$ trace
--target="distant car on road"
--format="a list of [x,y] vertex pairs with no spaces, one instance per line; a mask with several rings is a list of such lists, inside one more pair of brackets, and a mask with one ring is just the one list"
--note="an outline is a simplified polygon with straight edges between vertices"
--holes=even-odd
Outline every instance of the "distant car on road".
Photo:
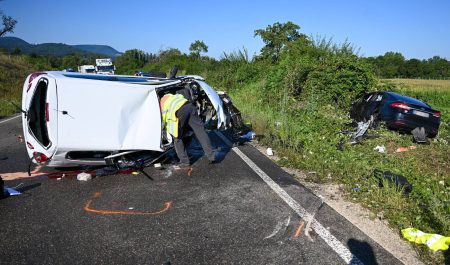
[[107,159],[122,154],[143,151],[163,152],[171,147],[171,137],[166,134],[162,127],[159,99],[166,93],[180,93],[197,105],[206,125],[213,129],[226,128],[236,126],[240,121],[240,114],[225,93],[218,93],[205,82],[191,77],[155,78],[148,78],[132,76],[98,75],[64,72],[49,72],[35,72],[26,78],[23,89],[22,106],[23,111],[22,118],[25,142],[28,154],[32,161],[54,167],[64,167],[82,165],[105,165]]
[[417,99],[391,92],[373,92],[364,95],[354,102],[350,110],[350,117],[358,122],[369,120],[370,116],[373,115],[375,121],[384,121],[388,128],[406,132],[410,132],[418,127],[423,127],[428,137],[432,138],[437,135],[440,124],[440,119],[441,113],[437,110],[434,109],[429,105]]

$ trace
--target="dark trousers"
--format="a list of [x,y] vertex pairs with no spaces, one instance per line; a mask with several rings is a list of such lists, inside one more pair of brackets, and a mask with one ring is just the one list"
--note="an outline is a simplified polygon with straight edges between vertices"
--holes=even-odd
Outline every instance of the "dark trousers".
[[211,142],[204,128],[204,124],[197,112],[197,108],[191,103],[187,103],[179,109],[176,114],[179,120],[179,138],[174,139],[174,144],[175,150],[179,159],[181,163],[190,163],[185,144],[183,137],[183,135],[191,128],[196,137],[199,141],[202,147],[205,154],[211,162],[215,160],[215,154],[212,147]]

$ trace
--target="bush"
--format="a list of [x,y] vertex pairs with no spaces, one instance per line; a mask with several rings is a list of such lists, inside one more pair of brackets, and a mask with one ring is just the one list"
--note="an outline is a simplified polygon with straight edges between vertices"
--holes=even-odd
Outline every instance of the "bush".
[[373,74],[367,65],[354,55],[334,55],[315,65],[312,71],[308,73],[306,78],[302,96],[303,100],[311,100],[310,104],[317,103],[322,105],[327,104],[332,104],[337,106],[342,109],[348,109],[351,103],[357,96],[374,88],[376,84],[376,80]]

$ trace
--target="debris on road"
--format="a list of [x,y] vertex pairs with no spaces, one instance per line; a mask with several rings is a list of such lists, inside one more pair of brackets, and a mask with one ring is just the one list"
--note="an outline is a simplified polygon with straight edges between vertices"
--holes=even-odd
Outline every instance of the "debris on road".
[[396,149],[395,153],[407,152],[407,151],[416,149],[418,147],[414,146],[410,146],[408,147],[400,147]]
[[0,198],[5,198],[11,196],[16,196],[22,194],[16,189],[24,184],[22,183],[13,188],[6,187],[4,186],[4,182],[0,175],[0,186],[2,193],[0,194]]
[[109,166],[111,167],[104,167],[97,170],[96,171],[95,175],[98,176],[106,176],[116,174],[118,171],[119,170],[115,167]]
[[407,228],[402,230],[401,231],[401,232],[404,238],[411,242],[414,242],[418,244],[424,244],[428,246],[431,250],[435,251],[442,250],[446,250],[449,248],[450,242],[450,237],[446,237],[438,234],[433,234],[425,233],[415,228]]
[[377,178],[379,183],[379,187],[383,187],[383,180],[386,180],[394,184],[399,188],[402,188],[405,194],[409,194],[412,190],[412,186],[404,176],[393,173],[389,171],[382,172],[381,170],[377,169],[375,169],[373,173],[375,177],[376,178]]
[[9,188],[7,187],[5,188],[4,189],[4,195],[5,197],[12,196],[17,196],[23,194],[17,190],[13,188]]
[[380,146],[377,145],[373,150],[378,151],[380,153],[386,153],[386,149],[385,146],[382,145]]
[[305,224],[302,220],[299,226],[294,235],[295,238],[299,237]]
[[273,150],[271,150],[273,149],[269,147],[268,149],[267,147],[266,154],[269,156],[273,156],[274,154]]
[[92,179],[92,175],[84,172],[80,173],[77,176],[77,180],[82,181],[87,181]]

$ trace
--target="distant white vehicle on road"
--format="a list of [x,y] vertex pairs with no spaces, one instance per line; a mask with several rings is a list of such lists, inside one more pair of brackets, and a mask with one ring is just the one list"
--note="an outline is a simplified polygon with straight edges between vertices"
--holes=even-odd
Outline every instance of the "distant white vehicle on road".
[[159,100],[165,93],[181,93],[197,106],[208,127],[215,129],[232,127],[241,122],[239,113],[225,93],[219,94],[205,82],[191,77],[159,78],[149,78],[133,76],[101,75],[49,71],[33,73],[26,78],[23,89],[22,106],[23,111],[22,118],[25,144],[29,156],[33,162],[53,167],[64,167],[82,165],[104,165],[111,156],[145,150],[155,152],[163,152],[172,146],[171,139],[163,130]]
[[95,69],[97,74],[101,74],[114,75],[116,69],[114,64],[113,63],[111,58],[105,58],[103,59],[96,59],[96,64]]
[[96,73],[96,69],[94,65],[80,65],[82,66],[78,66],[78,72],[81,73]]

